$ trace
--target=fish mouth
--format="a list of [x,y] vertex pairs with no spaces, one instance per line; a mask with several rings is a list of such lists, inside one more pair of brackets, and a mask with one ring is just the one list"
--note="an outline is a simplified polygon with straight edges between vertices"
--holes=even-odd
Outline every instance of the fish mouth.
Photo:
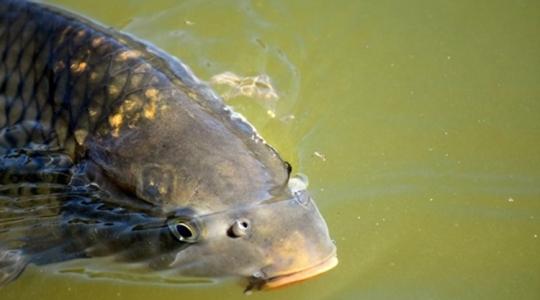
[[321,274],[330,270],[338,265],[337,255],[334,252],[332,255],[317,264],[302,270],[286,274],[284,274],[268,278],[264,282],[261,286],[262,289],[271,289],[291,284],[297,282],[302,281],[307,279]]

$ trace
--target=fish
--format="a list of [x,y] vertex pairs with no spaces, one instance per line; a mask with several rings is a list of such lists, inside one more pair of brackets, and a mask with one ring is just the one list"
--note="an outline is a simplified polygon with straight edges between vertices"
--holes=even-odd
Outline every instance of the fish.
[[119,263],[142,263],[153,271],[166,270],[182,276],[207,277],[239,277],[247,280],[246,291],[277,287],[304,280],[332,269],[338,264],[336,247],[330,236],[328,227],[306,187],[298,188],[290,165],[263,139],[249,122],[225,103],[181,61],[153,45],[84,17],[50,5],[20,0],[0,0],[0,288],[17,279],[29,264],[44,265],[78,259],[89,261],[96,257],[111,257]]

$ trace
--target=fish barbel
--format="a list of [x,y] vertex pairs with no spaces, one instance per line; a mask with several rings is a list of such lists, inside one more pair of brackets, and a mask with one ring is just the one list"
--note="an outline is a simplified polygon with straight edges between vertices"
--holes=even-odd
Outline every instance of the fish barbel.
[[[330,238],[326,224],[307,190],[290,189],[288,182],[291,169],[243,117],[224,104],[206,84],[197,79],[186,65],[153,46],[79,16],[51,6],[24,1],[0,0],[0,180],[0,286],[14,280],[29,263],[45,264],[77,258],[112,256],[127,262],[144,261],[154,270],[174,270],[180,275],[209,277],[234,276],[249,278],[249,288],[274,287],[305,279],[329,270],[337,264],[336,249]],[[12,188],[14,183],[31,188],[25,192]],[[32,201],[21,201],[30,193]]]

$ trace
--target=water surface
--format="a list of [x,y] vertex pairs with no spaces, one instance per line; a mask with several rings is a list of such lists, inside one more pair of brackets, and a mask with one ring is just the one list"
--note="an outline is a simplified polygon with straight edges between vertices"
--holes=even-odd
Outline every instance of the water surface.
[[[242,112],[299,172],[309,175],[311,190],[337,243],[340,266],[326,274],[288,288],[251,295],[255,299],[464,299],[540,299],[540,101],[540,1],[317,1],[308,0],[288,1],[90,1],[50,1],[150,41],[186,62],[203,81],[215,75],[227,71],[246,76],[269,74],[281,98],[273,102],[244,97],[232,98],[229,103]],[[35,267],[0,292],[0,300],[17,299],[237,299],[243,288],[234,282],[207,284],[148,284],[52,273]]]

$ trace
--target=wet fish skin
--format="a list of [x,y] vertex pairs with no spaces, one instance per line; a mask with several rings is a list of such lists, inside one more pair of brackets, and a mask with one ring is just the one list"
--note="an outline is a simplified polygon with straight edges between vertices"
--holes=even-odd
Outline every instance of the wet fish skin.
[[[175,253],[182,250],[186,245],[178,241],[169,231],[166,216],[150,214],[155,210],[148,206],[138,206],[133,203],[125,203],[121,206],[117,199],[110,199],[110,193],[78,176],[84,176],[86,162],[73,168],[69,158],[66,154],[42,152],[20,151],[0,158],[0,185],[0,256],[6,246],[9,253],[18,253],[26,257],[17,261],[22,263],[47,264],[78,258],[106,256],[112,256],[118,261],[140,262],[144,261],[151,265],[155,261],[165,262],[173,259]],[[4,273],[0,262],[0,276]]]
[[[251,202],[268,195],[257,181],[266,186],[282,185],[288,176],[286,166],[274,150],[261,141],[249,124],[237,119],[205,85],[198,81],[184,65],[154,48],[130,37],[53,7],[21,1],[1,0],[0,5],[0,154],[7,155],[20,150],[66,153],[75,164],[91,160],[97,171],[89,174],[111,193],[112,186],[137,195],[159,210],[146,207],[141,220],[140,199],[131,198],[121,203],[116,199],[101,197],[98,201],[126,207],[122,215],[108,215],[100,209],[101,205],[72,199],[60,205],[60,200],[75,196],[71,190],[60,197],[54,194],[54,212],[63,218],[54,222],[64,227],[50,240],[32,236],[33,247],[25,247],[35,263],[49,263],[55,260],[90,255],[106,255],[114,253],[117,257],[155,259],[184,246],[168,234],[161,234],[162,229],[133,232],[129,228],[150,222],[165,222],[170,212],[189,206],[201,212],[208,210],[217,211],[230,207],[230,202]],[[161,185],[174,185],[181,195],[169,189],[167,197],[146,192],[144,184],[157,179]],[[43,249],[61,241],[52,253]],[[101,224],[96,236],[90,235],[96,224]],[[170,174],[174,169],[174,177],[155,178],[162,174]],[[223,163],[233,175],[224,174]],[[139,247],[151,243],[154,247]],[[12,170],[2,172],[6,177]]]
[[[194,77],[186,66],[156,49],[128,36],[100,26],[76,16],[51,7],[19,1],[2,0],[0,7],[0,154],[11,149],[39,145],[48,149],[61,149],[77,161],[79,156],[89,156],[102,166],[108,176],[143,199],[171,210],[178,206],[194,205],[199,207],[203,198],[206,207],[226,207],[244,197],[248,202],[269,197],[268,190],[285,184],[288,177],[287,167],[274,150],[263,142],[250,125],[239,119],[203,84]],[[144,178],[173,168],[175,175],[162,179],[166,195],[149,193]],[[182,199],[181,203],[168,203],[172,199]]]
[[[60,204],[60,231],[55,231],[51,241],[30,236],[33,247],[24,248],[34,263],[44,263],[83,256],[111,255],[133,261],[148,261],[155,268],[173,268],[185,275],[254,277],[257,288],[270,282],[280,285],[310,277],[336,265],[335,247],[330,239],[327,227],[316,206],[307,192],[293,193],[287,185],[290,168],[257,134],[252,127],[224,105],[210,89],[193,76],[187,67],[164,53],[131,37],[103,27],[85,19],[49,6],[21,1],[0,0],[0,155],[8,155],[15,149],[42,150],[67,154],[77,167],[89,166],[88,179],[99,184],[110,196],[86,194],[96,203],[81,198],[75,186],[71,199]],[[200,240],[175,240],[172,232],[186,220],[199,226]],[[232,228],[244,219],[250,225],[245,235],[230,234]],[[28,262],[4,248],[0,239],[0,254],[11,255],[8,263]],[[185,219],[176,219],[186,208],[191,212]],[[50,251],[47,246],[59,241],[66,241]],[[107,205],[126,209],[120,212],[106,209]],[[13,270],[23,270],[15,264]]]

